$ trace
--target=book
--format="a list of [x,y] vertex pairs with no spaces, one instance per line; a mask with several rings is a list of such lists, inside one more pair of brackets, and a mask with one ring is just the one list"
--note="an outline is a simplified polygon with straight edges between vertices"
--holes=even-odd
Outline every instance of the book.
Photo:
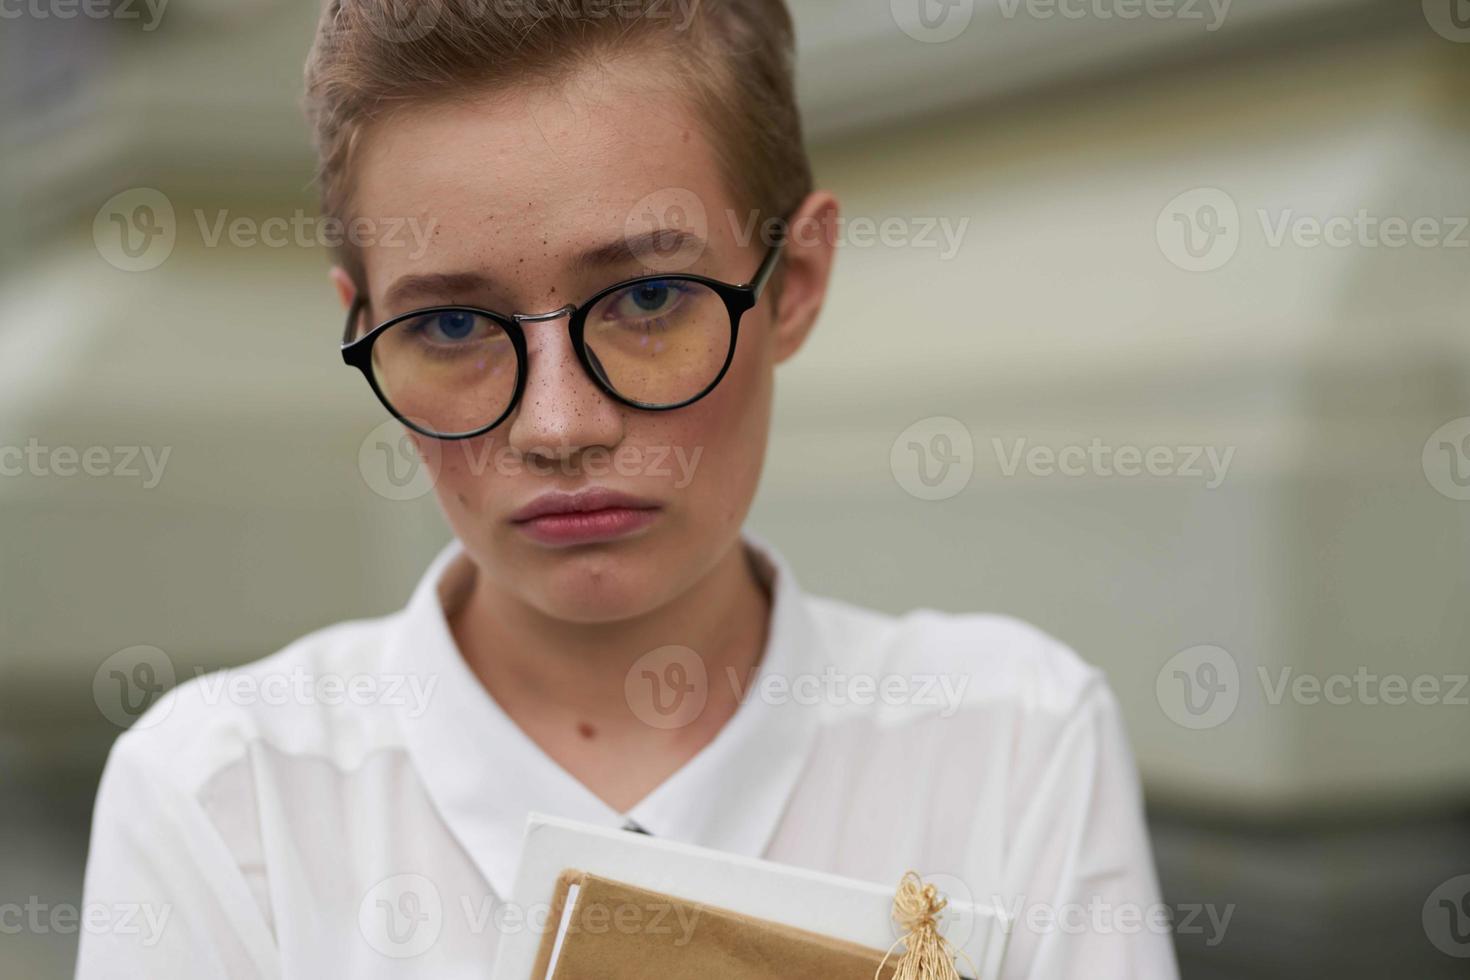
[[[528,826],[512,899],[527,927],[502,936],[492,975],[495,980],[620,980],[765,980],[817,976],[830,980],[870,980],[903,931],[891,919],[896,883],[886,886],[635,834],[532,814]],[[957,961],[962,975],[978,980],[998,975],[1010,926],[1002,909],[953,901],[939,916],[940,931],[963,956]],[[888,959],[884,976],[891,974],[902,945]]]

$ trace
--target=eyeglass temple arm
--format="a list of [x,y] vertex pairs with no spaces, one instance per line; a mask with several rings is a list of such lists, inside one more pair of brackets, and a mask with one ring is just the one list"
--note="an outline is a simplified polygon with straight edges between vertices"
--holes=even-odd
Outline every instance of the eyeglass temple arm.
[[362,295],[357,295],[352,302],[348,311],[341,344],[343,348],[350,346],[354,341],[355,330],[359,316],[367,301]]
[[758,300],[766,284],[775,271],[779,257],[785,247],[786,241],[784,235],[772,247],[749,285],[753,299]]

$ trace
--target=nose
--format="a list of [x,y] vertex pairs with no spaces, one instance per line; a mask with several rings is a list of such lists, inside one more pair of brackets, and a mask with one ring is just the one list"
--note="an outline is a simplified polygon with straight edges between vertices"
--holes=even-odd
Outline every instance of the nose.
[[591,448],[614,449],[624,438],[624,417],[618,405],[603,393],[586,373],[574,350],[565,322],[575,308],[568,306],[548,313],[516,316],[526,335],[528,357],[526,387],[508,430],[508,443],[518,454],[562,462],[574,460],[579,453]]

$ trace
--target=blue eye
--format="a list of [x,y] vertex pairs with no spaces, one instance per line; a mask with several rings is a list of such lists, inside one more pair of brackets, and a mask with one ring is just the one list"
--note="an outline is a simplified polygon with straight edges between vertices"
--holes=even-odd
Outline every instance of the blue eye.
[[667,302],[671,287],[663,283],[647,283],[636,287],[630,291],[630,298],[639,309],[644,312],[653,312],[658,310]]
[[667,317],[681,306],[685,291],[678,282],[671,281],[652,281],[631,286],[612,297],[607,312],[614,318],[630,324],[645,325],[656,319]]
[[495,339],[497,335],[504,336],[497,323],[470,310],[451,309],[422,315],[405,322],[405,329],[424,343],[442,348],[475,346]]
[[476,318],[473,314],[462,311],[451,311],[438,314],[435,318],[432,327],[443,340],[457,341],[466,339],[474,331]]

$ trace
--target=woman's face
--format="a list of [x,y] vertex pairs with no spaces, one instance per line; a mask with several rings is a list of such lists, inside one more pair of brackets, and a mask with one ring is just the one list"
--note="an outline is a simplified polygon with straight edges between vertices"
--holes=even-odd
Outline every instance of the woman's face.
[[[606,68],[582,74],[553,90],[529,90],[399,111],[369,129],[354,166],[353,218],[384,233],[361,249],[373,322],[426,306],[461,303],[507,313],[542,313],[581,302],[615,281],[653,272],[690,272],[737,284],[751,281],[770,243],[730,195],[699,120],[676,99],[654,89],[635,72]],[[789,246],[779,313],[771,290],[743,317],[732,363],[722,382],[700,402],[668,412],[639,411],[612,400],[587,376],[570,343],[566,318],[524,325],[529,363],[523,396],[512,415],[486,435],[454,443],[414,435],[420,454],[436,473],[436,493],[453,530],[491,585],[555,619],[592,624],[631,618],[658,608],[698,581],[735,544],[758,482],[767,441],[774,365],[797,350],[820,305],[832,253],[828,238],[810,230],[830,226],[836,203],[820,193],[802,205],[807,234]],[[588,515],[525,519],[525,509],[594,489],[627,495],[632,504]],[[427,247],[388,232],[407,220],[430,232]],[[340,270],[335,276],[346,299],[353,290]],[[643,236],[662,230],[651,251]]]

